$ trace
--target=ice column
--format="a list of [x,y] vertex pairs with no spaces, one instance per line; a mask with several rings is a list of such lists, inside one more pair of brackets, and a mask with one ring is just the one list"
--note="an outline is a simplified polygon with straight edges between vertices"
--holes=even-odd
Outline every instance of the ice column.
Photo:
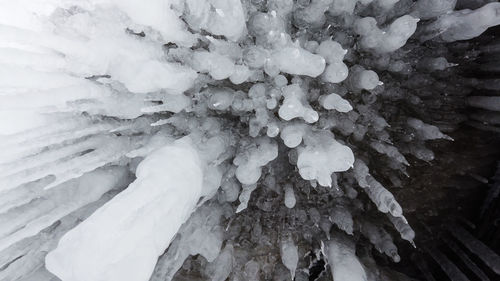
[[141,281],[148,280],[153,271],[158,258],[166,249],[182,224],[188,219],[200,197],[203,177],[201,162],[195,149],[186,142],[178,141],[155,151],[141,162],[137,169],[137,178],[129,187],[98,210],[86,220],[63,236],[56,249],[46,256],[46,268],[64,281]]

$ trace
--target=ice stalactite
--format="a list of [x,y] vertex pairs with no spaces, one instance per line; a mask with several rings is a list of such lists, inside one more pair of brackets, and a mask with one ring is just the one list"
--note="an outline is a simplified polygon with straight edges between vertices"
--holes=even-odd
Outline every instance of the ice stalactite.
[[400,257],[398,254],[397,247],[394,245],[392,237],[380,226],[377,226],[368,221],[363,221],[361,227],[361,231],[365,237],[366,236],[379,252],[382,252],[393,259],[396,263],[400,261]]
[[279,111],[279,115],[282,119],[287,121],[291,120],[295,118],[300,118],[304,119],[308,123],[313,123],[317,121],[319,117],[317,112],[313,110],[309,104],[307,103],[305,95],[302,89],[297,85],[290,85],[283,89],[283,94],[284,99],[283,103],[280,107]]
[[[55,223],[61,218],[86,205],[98,200],[104,194],[114,188],[125,184],[126,174],[129,172],[123,167],[109,167],[95,170],[82,176],[77,180],[70,180],[52,189],[47,192],[43,192],[43,185],[32,184],[24,186],[4,195],[6,201],[3,205],[3,209],[0,215],[0,223],[1,227],[0,236],[0,251],[5,249],[9,246],[26,238],[35,235],[44,229]],[[70,203],[65,200],[74,195],[74,199]],[[94,185],[93,180],[98,180],[98,184]],[[12,218],[16,218],[13,223]]]
[[498,10],[500,7],[500,3],[489,3],[480,8],[473,10],[468,9],[451,12],[441,16],[435,21],[424,27],[421,40],[427,40],[436,37],[440,40],[447,42],[452,42],[471,39],[480,35],[490,27],[500,24],[500,17],[498,14]]
[[[8,248],[3,249],[0,261],[2,269],[0,273],[0,280],[30,280],[31,277],[34,280],[58,280],[45,269],[44,263],[45,255],[57,246],[57,242],[61,236],[84,220],[96,210],[118,193],[123,186],[116,186],[116,189],[105,193],[101,198],[74,211],[62,217],[39,232],[35,235],[31,235],[13,244],[9,244]],[[113,181],[124,179],[112,178]],[[92,180],[95,181],[97,178],[93,176]],[[39,273],[44,277],[38,277]],[[42,226],[38,223],[38,227]]]
[[[213,262],[220,267],[219,272],[213,272],[215,278],[223,278],[216,275],[224,275],[227,270],[227,259],[230,258],[230,248],[225,249],[225,255],[218,258],[220,253],[223,240],[223,230],[220,222],[223,210],[218,206],[208,206],[204,205],[198,209],[193,214],[179,230],[177,236],[173,241],[165,254],[160,257],[150,280],[171,280],[189,255],[195,255],[200,254],[209,262]],[[215,261],[216,257],[219,260]]]
[[398,202],[397,202],[392,194],[370,175],[367,165],[361,160],[357,159],[354,164],[354,171],[355,177],[359,185],[364,189],[368,196],[376,205],[381,212],[385,213],[389,213],[396,217],[402,217],[402,209]]
[[280,249],[281,260],[282,262],[290,272],[291,278],[291,280],[294,280],[295,276],[295,272],[297,268],[297,264],[299,259],[298,254],[298,249],[291,237],[286,237],[282,239]]
[[332,209],[331,208],[330,213],[329,220],[336,225],[339,229],[344,231],[345,232],[350,235],[353,235],[354,222],[353,221],[352,215],[348,208],[339,204]]
[[331,269],[333,280],[360,281],[367,281],[366,273],[362,265],[356,256],[354,243],[341,235],[335,235],[330,241],[325,242],[324,249],[326,255]]
[[290,209],[294,207],[296,203],[296,198],[293,190],[293,186],[290,184],[286,184],[284,188],[285,196],[284,194],[285,200],[285,206]]
[[317,180],[320,185],[331,187],[332,183],[331,176],[333,172],[345,171],[352,167],[354,161],[352,152],[348,147],[337,142],[331,133],[324,132],[318,133],[313,137],[309,137],[304,140],[305,147],[298,147],[298,153],[297,166],[303,179],[308,180]]
[[414,241],[413,241],[415,237],[415,233],[414,231],[408,223],[408,221],[403,217],[395,217],[391,215],[388,214],[387,216],[396,229],[400,234],[402,239],[406,240],[412,244],[414,246],[415,246]]
[[404,46],[409,38],[412,36],[416,29],[419,19],[408,15],[406,15],[397,19],[393,22],[390,25],[386,30],[382,30],[377,26],[377,22],[375,18],[369,17],[362,18],[356,21],[355,26],[355,30],[361,37],[360,45],[366,49],[371,49],[376,52],[383,53],[392,52]]

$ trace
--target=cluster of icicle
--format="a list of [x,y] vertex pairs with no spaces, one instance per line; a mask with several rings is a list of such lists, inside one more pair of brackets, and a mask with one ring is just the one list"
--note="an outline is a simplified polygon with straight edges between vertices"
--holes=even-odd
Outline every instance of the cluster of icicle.
[[[500,4],[486,1],[462,1],[461,5],[482,2],[481,8],[455,10],[456,0],[182,0],[15,0],[0,0],[0,280],[128,281],[171,280],[176,273],[189,275],[188,280],[307,280],[311,259],[326,259],[334,280],[389,280],[368,255],[357,255],[354,242],[364,237],[396,262],[400,259],[390,233],[393,229],[411,243],[415,235],[390,189],[401,183],[410,156],[430,162],[435,154],[423,144],[426,140],[451,139],[435,126],[396,111],[389,103],[406,99],[416,105],[423,104],[411,91],[412,84],[430,83],[430,73],[454,67],[439,52],[416,59],[405,59],[406,54],[427,41],[442,47],[445,43],[474,38],[500,22]],[[469,101],[482,108],[498,110],[498,100],[476,98]],[[384,171],[392,186],[386,188],[375,178]],[[387,217],[371,220],[373,205]],[[406,78],[416,72],[415,80]]]

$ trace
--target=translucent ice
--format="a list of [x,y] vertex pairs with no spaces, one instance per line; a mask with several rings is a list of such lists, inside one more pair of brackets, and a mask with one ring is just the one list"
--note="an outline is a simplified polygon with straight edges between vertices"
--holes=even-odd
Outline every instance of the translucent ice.
[[331,240],[327,241],[325,246],[328,263],[331,267],[332,277],[334,280],[353,281],[366,281],[367,279],[365,271],[362,265],[355,254],[355,244],[346,238],[340,235],[336,236],[333,236]]
[[203,205],[194,212],[187,222],[180,229],[172,245],[163,256],[159,259],[154,272],[150,280],[152,281],[159,280],[172,280],[175,274],[181,267],[184,262],[189,255],[201,255],[209,262],[213,262],[219,255],[221,249],[223,236],[223,230],[220,224],[223,209],[219,206],[213,206]]
[[222,35],[231,40],[236,41],[242,37],[246,33],[245,14],[240,0],[186,0],[186,9],[188,12],[186,20],[191,27],[196,30],[202,29],[216,35]]
[[384,253],[390,257],[396,262],[400,262],[400,256],[398,255],[397,248],[394,244],[391,237],[381,226],[377,226],[368,221],[364,221],[361,227],[361,232],[366,236],[379,252]]
[[399,0],[375,0],[374,3],[377,6],[383,10],[388,10],[392,9],[397,2],[399,2]]
[[342,62],[347,52],[347,50],[343,49],[341,45],[337,42],[330,40],[325,40],[320,43],[315,52],[325,58],[325,61],[329,64],[337,62]]
[[330,210],[330,215],[329,217],[331,221],[332,222],[341,230],[345,232],[350,235],[353,235],[353,226],[354,224],[352,216],[349,210],[349,209],[344,206],[340,205],[336,206]]
[[273,141],[269,139],[265,138],[261,138],[256,141],[255,145],[249,147],[246,151],[242,151],[233,161],[237,167],[236,172],[236,176],[239,181],[243,184],[250,185],[254,184],[258,181],[261,176],[262,170],[261,172],[262,167],[268,163],[276,158],[278,154],[278,149],[277,144]]
[[223,281],[227,279],[231,273],[233,262],[234,247],[231,243],[227,243],[223,250],[222,250],[217,258],[208,265],[207,271],[209,272],[210,280],[213,281]]
[[296,10],[294,16],[299,25],[314,26],[320,26],[325,20],[325,13],[329,8],[333,1],[334,0],[312,0],[307,6],[301,9]]
[[380,142],[372,142],[371,141],[370,146],[378,152],[381,153],[386,154],[387,156],[392,158],[398,162],[399,162],[405,165],[409,165],[409,164],[404,156],[400,153],[396,147]]
[[424,20],[435,18],[441,15],[445,14],[454,10],[457,0],[443,0],[439,1],[431,0],[418,0],[414,7],[418,17]]
[[287,268],[290,272],[291,276],[291,280],[294,280],[295,276],[295,272],[297,267],[298,259],[299,261],[298,253],[298,249],[293,240],[289,237],[282,239],[280,249],[281,260],[282,262]]
[[180,42],[185,44],[187,43],[191,43],[194,38],[187,30],[184,26],[183,22],[177,17],[176,11],[172,9],[172,6],[180,5],[178,0],[170,0],[166,1],[156,0],[151,1],[146,7],[132,0],[93,0],[91,1],[97,4],[110,4],[121,10],[135,22],[143,25],[152,27],[160,32],[166,41]]
[[341,82],[347,78],[348,72],[348,68],[343,62],[344,57],[348,50],[344,50],[339,43],[331,40],[325,40],[316,48],[316,53],[324,57],[327,63],[324,73],[322,75],[322,79],[327,82],[333,83],[337,83]]
[[316,77],[320,75],[324,71],[325,67],[325,59],[322,57],[311,53],[306,50],[301,48],[297,46],[291,45],[275,51],[271,55],[269,63],[274,64],[282,72],[295,75],[306,75],[312,77]]
[[353,14],[355,7],[358,2],[362,4],[366,5],[372,2],[372,0],[333,0],[331,5],[329,9],[329,13],[333,15],[340,15],[344,13],[349,14]]
[[414,244],[413,240],[415,239],[415,233],[414,231],[408,223],[408,221],[403,217],[395,217],[391,215],[388,214],[387,216],[396,229],[400,234],[403,239],[406,240],[412,244]]
[[210,74],[214,79],[219,80],[225,79],[230,77],[235,71],[235,67],[234,63],[231,59],[226,56],[211,52],[203,51],[198,51],[193,54],[193,62],[192,64],[195,69],[201,72],[205,72]]
[[[84,175],[77,180],[69,181],[53,188],[46,192],[43,192],[43,186],[37,186],[35,184],[14,190],[8,194],[4,194],[1,198],[10,201],[3,203],[4,210],[0,212],[0,251],[17,242],[27,237],[33,236],[63,217],[79,208],[98,200],[103,194],[114,188],[123,186],[126,178],[126,168],[114,167],[99,169]],[[69,205],[66,200],[74,196],[74,200]]]
[[431,38],[438,37],[438,39],[447,42],[452,42],[462,40],[467,40],[478,36],[488,29],[490,27],[500,24],[500,18],[498,10],[500,9],[500,3],[496,2],[492,3],[489,3],[480,8],[473,10],[468,9],[457,11],[440,16],[437,20],[424,27],[425,34],[420,38],[423,40],[427,40]]
[[351,68],[351,74],[349,75],[348,82],[353,91],[359,91],[363,89],[368,90],[372,90],[376,87],[382,84],[377,73],[371,70],[367,70],[361,66],[357,65]]
[[298,154],[297,167],[302,178],[306,180],[317,180],[320,185],[331,187],[332,182],[331,175],[334,172],[345,171],[351,168],[354,162],[354,156],[350,148],[337,142],[331,133],[323,132],[311,135],[304,140],[305,146],[298,148]]
[[[205,278],[213,280],[282,280],[292,278],[306,280],[307,258],[321,259],[317,241],[327,240],[326,256],[335,280],[369,280],[354,253],[360,229],[376,248],[398,260],[393,241],[377,220],[364,221],[375,211],[385,212],[402,239],[411,241],[414,235],[388,185],[402,185],[399,172],[405,174],[406,152],[428,162],[435,156],[423,141],[448,137],[436,127],[409,116],[413,115],[436,125],[434,115],[453,115],[429,99],[446,94],[445,100],[456,101],[473,86],[486,90],[498,89],[496,80],[445,82],[458,76],[451,48],[469,48],[468,44],[451,47],[440,42],[478,35],[498,20],[496,2],[474,11],[453,11],[456,1],[398,0],[151,0],[146,4],[131,0],[79,0],[14,1],[0,0],[0,280],[56,280],[44,269],[44,264],[64,281],[169,280],[176,274],[185,279]],[[473,115],[478,121],[496,122],[497,99],[483,96],[460,98],[471,106],[492,111]],[[494,52],[499,47],[493,44],[475,49],[459,60],[473,60],[478,52]],[[436,38],[429,48],[412,39],[418,19],[422,18],[416,39]],[[367,196],[358,196],[356,182]]]
[[280,137],[283,141],[283,142],[287,147],[292,148],[297,147],[302,141],[304,135],[308,133],[307,127],[303,124],[299,123],[294,123],[296,124],[291,124],[287,125],[281,130]]
[[287,121],[291,120],[295,118],[300,118],[304,119],[308,123],[313,123],[317,121],[319,117],[317,112],[313,110],[306,100],[305,94],[298,84],[293,84],[285,87],[282,91],[284,99],[283,104],[281,105],[278,113],[281,118]]
[[356,159],[354,163],[354,174],[357,181],[360,186],[365,189],[365,191],[369,197],[376,205],[381,212],[386,213],[390,212],[393,216],[398,217],[402,217],[402,208],[391,193],[370,175],[368,168],[364,162],[360,159]]
[[432,125],[426,124],[422,121],[414,118],[408,118],[407,122],[409,126],[417,131],[419,138],[424,139],[422,140],[437,139],[445,139],[452,140],[450,137],[444,134],[440,131],[438,127]]
[[355,24],[355,32],[362,36],[360,43],[363,48],[380,53],[392,52],[400,48],[406,44],[406,42],[415,31],[417,26],[418,19],[408,15],[395,19],[384,31],[377,27],[377,22],[375,18],[367,17],[357,20]]
[[285,206],[290,209],[294,207],[296,203],[296,198],[294,193],[293,186],[290,184],[286,184],[284,188],[285,195],[284,196]]
[[244,210],[248,207],[248,205],[252,192],[257,188],[257,184],[252,184],[248,185],[243,185],[243,189],[238,198],[240,202],[236,210],[236,213],[238,213]]
[[319,99],[320,104],[326,109],[329,110],[335,109],[336,111],[343,112],[348,112],[352,110],[353,109],[349,102],[338,95],[334,93],[328,95],[322,96]]

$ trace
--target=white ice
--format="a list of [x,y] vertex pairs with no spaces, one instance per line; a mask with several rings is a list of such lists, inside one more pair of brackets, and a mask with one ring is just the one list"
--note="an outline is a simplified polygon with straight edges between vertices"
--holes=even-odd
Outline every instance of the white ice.
[[367,281],[365,270],[355,254],[355,244],[342,236],[339,235],[332,237],[332,239],[326,242],[325,248],[326,254],[331,270],[333,280],[352,281]]
[[124,191],[107,203],[86,220],[61,238],[57,248],[48,254],[46,260],[46,268],[64,281],[124,281],[146,281],[153,271],[158,258],[168,246],[180,227],[193,211],[202,191],[203,172],[200,160],[195,149],[186,142],[178,142],[168,145],[157,150],[140,163],[136,172],[137,179]]

